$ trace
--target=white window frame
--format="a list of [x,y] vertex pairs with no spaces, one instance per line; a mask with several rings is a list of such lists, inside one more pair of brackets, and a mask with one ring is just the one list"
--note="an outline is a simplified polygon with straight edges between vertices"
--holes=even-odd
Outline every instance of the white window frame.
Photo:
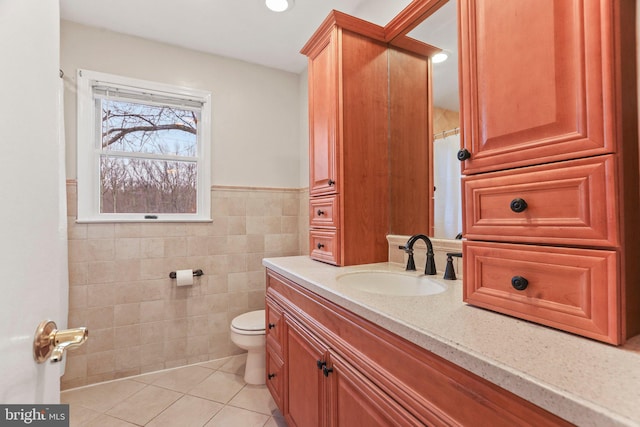
[[[196,222],[211,221],[211,186],[210,182],[211,124],[211,92],[176,86],[87,70],[79,69],[77,75],[77,222]],[[138,92],[180,100],[196,101],[202,104],[200,121],[198,125],[197,160],[197,210],[195,214],[179,213],[100,213],[100,184],[99,175],[100,145],[97,119],[93,87],[99,85],[119,88],[132,92]]]

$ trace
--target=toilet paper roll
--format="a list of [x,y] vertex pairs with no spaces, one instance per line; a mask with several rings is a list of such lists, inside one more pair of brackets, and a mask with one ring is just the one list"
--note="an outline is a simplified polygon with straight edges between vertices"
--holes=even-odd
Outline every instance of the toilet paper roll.
[[187,270],[177,270],[176,273],[176,278],[177,286],[185,286],[192,285],[193,283],[193,272],[192,268]]

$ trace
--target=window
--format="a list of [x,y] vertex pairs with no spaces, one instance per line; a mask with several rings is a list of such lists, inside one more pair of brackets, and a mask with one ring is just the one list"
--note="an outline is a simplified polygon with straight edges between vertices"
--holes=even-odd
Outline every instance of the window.
[[78,221],[197,221],[210,220],[210,113],[211,94],[207,92],[78,69],[78,122],[77,126],[78,186]]

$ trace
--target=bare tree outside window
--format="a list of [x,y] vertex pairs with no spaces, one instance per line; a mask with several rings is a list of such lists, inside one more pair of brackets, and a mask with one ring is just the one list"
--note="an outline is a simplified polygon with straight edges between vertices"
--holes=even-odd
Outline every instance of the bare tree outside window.
[[100,195],[100,213],[197,213],[197,149],[199,112],[188,108],[104,99],[98,100],[101,104],[101,116]]

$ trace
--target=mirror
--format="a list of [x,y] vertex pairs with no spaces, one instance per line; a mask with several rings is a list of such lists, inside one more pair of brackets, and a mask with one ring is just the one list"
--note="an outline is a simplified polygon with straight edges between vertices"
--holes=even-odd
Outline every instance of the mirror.
[[461,190],[460,181],[460,165],[457,159],[457,152],[460,148],[460,132],[457,39],[457,13],[455,1],[449,1],[441,7],[407,34],[407,36],[442,49],[447,56],[446,61],[438,62],[432,56],[432,74],[433,168],[434,192],[433,197],[434,237],[452,239],[462,232]]
[[[460,132],[457,39],[458,38],[456,1],[425,1],[420,4],[435,5],[412,22],[404,24],[409,31],[403,31],[390,43],[401,47],[406,41],[406,36],[441,50],[449,56],[444,62],[436,63],[432,53],[432,64],[419,72],[427,74],[427,110],[431,113],[430,134],[422,136],[430,145],[426,161],[428,173],[426,195],[430,200],[428,211],[424,214],[429,217],[428,227],[431,237],[447,239],[454,239],[462,230],[461,188],[460,181],[460,165],[456,156],[460,146]],[[391,148],[396,149],[401,143],[392,138],[406,138],[406,135],[392,135]],[[390,97],[399,91],[398,84],[390,81]],[[415,62],[414,66],[425,67],[422,63]],[[403,231],[396,234],[408,234]]]

